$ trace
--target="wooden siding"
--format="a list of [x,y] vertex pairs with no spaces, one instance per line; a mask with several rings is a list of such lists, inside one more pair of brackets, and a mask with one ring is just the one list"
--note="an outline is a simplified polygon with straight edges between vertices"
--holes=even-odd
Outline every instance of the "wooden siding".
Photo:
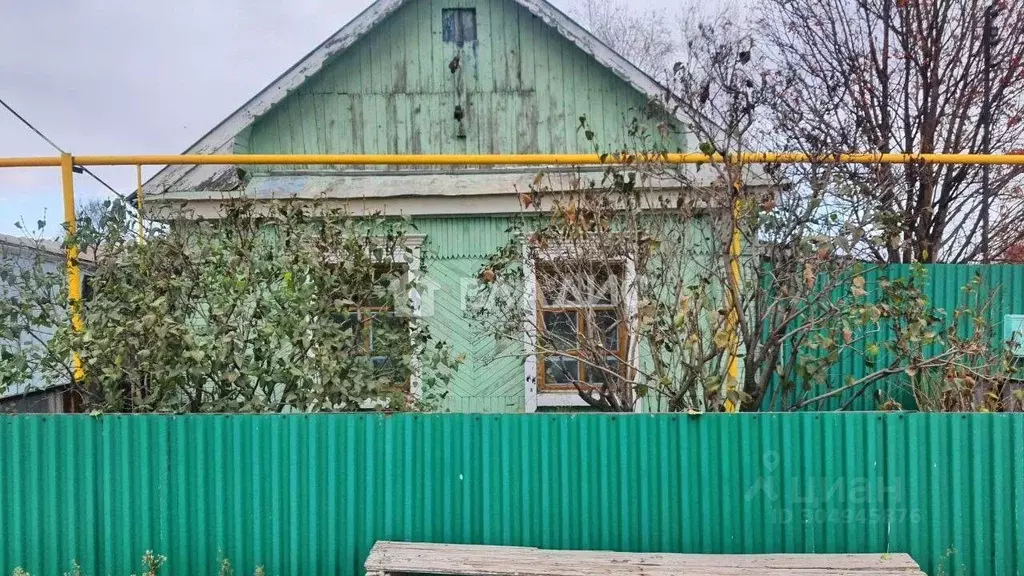
[[[635,117],[654,135],[665,116],[661,111],[648,119],[648,99],[523,8],[509,0],[414,0],[394,13],[254,123],[235,145],[242,152],[347,153],[529,153],[588,152],[594,149],[580,128],[580,117],[585,115],[604,151],[636,146],[626,127]],[[442,41],[441,18],[442,8],[466,7],[476,9],[478,41],[461,47]],[[465,137],[459,138],[454,106],[462,106]],[[684,145],[680,136],[664,144],[673,150]],[[458,53],[461,62],[454,75],[448,66]]]
[[[480,271],[489,256],[511,239],[508,230],[511,220],[507,217],[414,218],[412,233],[425,235],[423,260],[432,306],[427,322],[433,337],[450,345],[453,353],[464,355],[465,361],[456,373],[444,406],[447,412],[522,412],[525,408],[525,370],[521,346],[518,341],[496,339],[483,333],[464,305],[469,288],[474,287]],[[707,239],[697,240],[707,233],[708,219],[697,219],[687,223],[691,230],[685,235],[694,239],[687,249],[697,257],[708,250]],[[665,408],[659,398],[649,396],[644,407],[645,411],[656,412]],[[650,354],[645,345],[641,345],[640,362],[646,366],[650,361]]]
[[439,286],[433,295],[433,313],[427,320],[432,336],[449,344],[455,354],[461,354],[465,359],[454,376],[444,410],[455,412],[520,412],[524,410],[525,394],[525,380],[520,342],[509,341],[499,342],[492,336],[486,335],[469,315],[464,304],[468,289],[474,285],[484,258],[439,259],[427,263],[427,277]]

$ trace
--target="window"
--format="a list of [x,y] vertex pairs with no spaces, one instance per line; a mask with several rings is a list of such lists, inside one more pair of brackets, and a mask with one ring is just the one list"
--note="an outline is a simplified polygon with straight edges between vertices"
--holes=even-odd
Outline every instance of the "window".
[[628,332],[623,312],[623,266],[598,262],[590,267],[574,263],[563,266],[550,262],[536,265],[538,348],[541,352],[538,356],[538,389],[543,392],[575,392],[578,384],[586,386],[600,386],[625,377],[624,366],[627,355]]
[[399,373],[400,368],[393,363],[393,358],[404,353],[403,345],[407,345],[409,328],[407,319],[397,316],[393,309],[382,307],[372,308],[364,307],[347,313],[342,320],[346,327],[352,329],[357,346],[365,353],[372,365],[375,375],[384,378],[392,378],[397,382],[407,381],[408,375]]
[[370,293],[359,299],[358,305],[336,315],[336,319],[347,329],[352,329],[354,348],[361,351],[372,365],[374,376],[407,387],[411,376],[407,368],[393,360],[409,353],[410,345],[409,318],[396,310],[396,297],[405,296],[397,285],[407,267],[402,264],[380,264],[373,268],[374,281]]
[[445,43],[452,43],[461,48],[465,43],[477,42],[476,13],[474,8],[453,8],[451,9],[442,9],[442,38]]

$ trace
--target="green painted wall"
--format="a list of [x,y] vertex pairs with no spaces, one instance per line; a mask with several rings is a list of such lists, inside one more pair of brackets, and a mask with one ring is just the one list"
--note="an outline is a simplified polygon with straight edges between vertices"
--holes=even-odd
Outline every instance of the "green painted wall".
[[139,559],[147,549],[169,557],[162,574],[212,576],[226,557],[240,576],[263,564],[268,576],[317,574],[358,575],[371,545],[378,539],[533,546],[549,548],[706,553],[909,553],[929,574],[987,576],[1024,574],[1024,415],[751,414],[690,416],[604,415],[548,415],[28,416],[0,417],[0,513],[4,537],[0,543],[0,574],[21,566],[35,576],[62,575],[76,559],[86,574],[119,576],[140,572]]
[[[635,116],[655,134],[663,113],[653,120],[644,118],[648,99],[512,0],[412,0],[371,30],[368,35],[338,56],[260,119],[239,140],[238,151],[260,153],[472,153],[591,152],[593,148],[579,128],[579,116],[587,116],[604,149],[634,148],[625,127]],[[469,7],[476,9],[478,42],[460,47],[442,40],[442,8]],[[464,138],[459,138],[454,106],[462,105]],[[456,73],[450,72],[448,65],[458,53],[462,62]],[[666,143],[672,150],[683,145],[681,137]]]
[[[580,116],[586,116],[602,150],[641,147],[627,126],[636,119],[661,147],[684,148],[683,137],[661,138],[657,125],[666,119],[664,112],[650,107],[647,98],[512,0],[411,0],[370,30],[366,36],[334,58],[236,139],[237,152],[259,153],[527,153],[590,152],[595,149],[580,127]],[[508,217],[418,218],[415,223],[428,242],[425,261],[428,277],[438,285],[434,316],[428,319],[433,334],[467,357],[456,376],[445,408],[452,411],[495,412],[523,411],[525,374],[520,352],[508,349],[515,344],[483,336],[464,311],[465,288],[473,283],[484,260],[507,240]],[[474,8],[478,40],[459,46],[442,38],[442,9]],[[254,170],[324,169],[324,167],[263,167]],[[465,113],[461,125],[455,118],[456,105]],[[454,74],[448,66],[457,55],[460,63]]]
[[[433,335],[450,343],[456,353],[464,353],[467,361],[456,374],[445,409],[457,412],[518,412],[524,409],[524,369],[517,343],[501,342],[482,334],[463,306],[467,287],[472,286],[486,258],[510,239],[506,230],[511,221],[508,217],[414,218],[415,233],[426,235],[425,260],[427,275],[439,288],[435,294],[435,314],[428,321]],[[1024,314],[1024,266],[1014,265],[975,266],[938,264],[927,266],[927,283],[924,290],[933,304],[949,313],[968,302],[961,289],[976,273],[984,276],[983,293],[993,296],[986,319],[994,326],[997,338],[1002,334],[1001,325],[1005,314]],[[876,410],[879,397],[896,399],[909,409],[916,407],[912,396],[901,378],[888,378],[853,400],[848,410]],[[858,345],[859,353],[846,353],[834,369],[830,385],[841,386],[849,374],[858,379],[868,372],[860,356],[867,344],[891,338],[888,327]],[[784,392],[776,386],[766,399],[763,410],[782,410],[806,395],[822,393],[816,388],[806,392]],[[875,269],[865,274],[868,294],[877,294],[879,279],[909,275],[909,268],[903,264]],[[820,406],[820,410],[835,410],[845,405],[852,395],[846,394],[831,399]],[[698,257],[705,250],[703,241],[697,240],[687,250]],[[662,404],[652,396],[646,404],[647,409],[657,411]],[[641,347],[641,362],[650,354]]]
[[[413,219],[411,233],[422,234],[426,237],[423,253],[423,263],[432,293],[433,312],[427,319],[432,336],[450,344],[454,354],[465,354],[465,361],[456,373],[444,409],[455,412],[522,412],[525,406],[525,371],[521,344],[517,341],[500,341],[482,332],[480,325],[470,317],[464,304],[469,290],[475,286],[479,273],[487,258],[510,240],[508,229],[513,219],[505,216],[487,217],[445,217]],[[713,241],[707,237],[708,219],[695,218],[673,232],[671,237],[689,242],[683,250],[694,257],[693,268],[685,268],[684,276],[695,273],[700,265],[697,259],[706,254]],[[646,399],[645,411],[659,411],[664,409],[662,400],[653,394]],[[642,343],[639,352],[641,366],[651,363],[649,349]],[[675,252],[680,247],[673,242],[667,242],[662,249]],[[676,274],[684,269],[675,267],[669,269]]]
[[511,218],[502,217],[477,217],[419,218],[413,220],[414,232],[426,235],[423,264],[432,287],[433,314],[426,318],[432,336],[449,344],[455,354],[463,354],[465,359],[452,381],[444,409],[453,412],[477,412],[482,413],[523,412],[525,400],[525,375],[520,343],[497,342],[495,338],[484,333],[469,315],[465,304],[469,289],[475,286],[479,272],[487,257],[511,239],[507,231]]

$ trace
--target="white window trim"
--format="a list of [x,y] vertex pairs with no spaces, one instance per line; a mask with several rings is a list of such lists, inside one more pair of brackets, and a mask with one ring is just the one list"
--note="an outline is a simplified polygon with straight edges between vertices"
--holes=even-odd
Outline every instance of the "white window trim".
[[[577,391],[553,392],[539,392],[538,387],[539,358],[536,352],[537,344],[536,320],[537,314],[536,289],[536,263],[528,244],[524,240],[522,247],[524,289],[523,294],[524,319],[523,326],[523,338],[525,354],[524,367],[525,397],[524,412],[533,413],[539,408],[556,407],[588,407],[589,405]],[[632,336],[637,333],[638,323],[638,303],[636,291],[636,270],[634,258],[629,257],[624,263],[624,282],[627,287],[626,294],[627,330],[629,335],[627,353],[627,363],[629,367],[635,366],[638,358],[638,341]],[[638,397],[635,401],[633,412],[643,412],[643,399]],[[565,252],[557,248],[549,248],[544,255],[557,255]],[[629,374],[629,384],[635,388],[635,374]]]
[[[536,284],[535,263],[530,251],[528,243],[524,241],[522,245],[523,257],[523,274],[524,282],[523,299],[524,319],[523,326],[524,350],[526,354],[524,362],[525,382],[525,401],[524,410],[528,413],[536,412],[538,407],[538,358],[536,353],[537,335],[535,328],[536,314]],[[576,398],[583,402],[575,393]]]
[[[397,247],[391,257],[397,262],[405,262],[407,253],[410,258],[405,280],[410,281],[419,276],[422,272],[421,248],[425,239],[425,235],[410,235],[403,238],[404,247]],[[411,361],[410,387],[410,396],[417,401],[422,398],[422,367],[420,357],[422,350],[413,342],[413,353]],[[422,322],[421,305],[423,299],[415,287],[410,287],[408,293],[410,312],[410,335],[412,331],[412,323]],[[384,400],[369,398],[360,402],[360,409],[371,410],[384,407]],[[373,241],[383,244],[385,239],[380,238]]]
[[[407,274],[409,282],[422,274],[421,249],[425,236],[421,235],[405,237],[405,247],[411,254],[411,261],[408,268]],[[422,378],[420,357],[422,350],[417,347],[413,341],[413,355],[411,361],[412,371],[410,375],[410,394],[414,400],[422,399]],[[418,290],[411,285],[408,292],[411,319],[409,324],[422,322],[422,298]]]

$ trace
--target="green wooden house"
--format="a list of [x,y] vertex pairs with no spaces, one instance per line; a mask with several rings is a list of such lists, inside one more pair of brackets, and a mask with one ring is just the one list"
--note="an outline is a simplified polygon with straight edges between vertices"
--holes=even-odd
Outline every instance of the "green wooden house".
[[[605,150],[631,147],[629,124],[639,122],[656,135],[658,122],[676,122],[661,109],[651,112],[666,90],[544,0],[378,0],[191,146],[186,153],[327,153],[331,154],[584,153],[595,151],[579,124],[583,116]],[[474,282],[487,255],[506,242],[509,216],[521,209],[515,189],[526,190],[539,168],[451,168],[246,166],[244,178],[236,167],[172,166],[158,173],[143,187],[147,202],[186,203],[195,214],[213,216],[219,203],[229,197],[317,199],[338,203],[356,213],[383,212],[411,216],[422,237],[427,279],[434,287],[429,315],[433,335],[467,356],[448,395],[447,408],[453,411],[512,412],[580,406],[576,392],[537,389],[537,359],[518,357],[475,330],[462,304],[465,286]],[[690,150],[695,146],[677,131],[660,136],[668,149]]]

